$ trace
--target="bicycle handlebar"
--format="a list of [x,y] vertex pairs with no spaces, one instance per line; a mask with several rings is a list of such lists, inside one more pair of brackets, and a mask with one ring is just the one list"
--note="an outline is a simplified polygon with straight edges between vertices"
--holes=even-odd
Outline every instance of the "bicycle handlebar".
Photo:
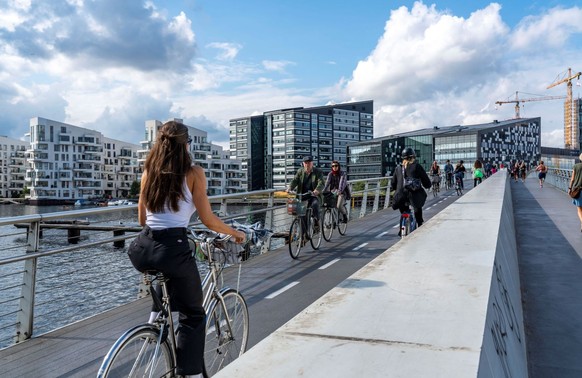
[[[232,220],[231,225],[236,230],[244,232],[247,236],[245,242],[241,244],[251,243],[253,245],[257,245],[260,241],[264,241],[273,231],[263,228],[260,222],[248,225],[233,221]],[[190,227],[190,232],[195,239],[202,242],[209,242],[217,244],[229,241],[232,237],[232,235],[219,233],[210,229],[198,227]]]

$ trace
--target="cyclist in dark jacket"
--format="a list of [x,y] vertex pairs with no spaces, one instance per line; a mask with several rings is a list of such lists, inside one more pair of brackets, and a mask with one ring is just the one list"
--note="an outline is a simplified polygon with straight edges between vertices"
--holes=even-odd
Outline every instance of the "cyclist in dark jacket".
[[466,169],[463,164],[464,164],[464,160],[460,160],[458,164],[455,167],[454,171],[455,181],[457,177],[460,178],[460,185],[462,190],[464,190],[464,184],[463,180],[464,178],[464,174],[466,171]]
[[[305,193],[309,191],[313,191],[313,196],[309,195],[303,197],[303,200],[308,200],[308,206],[312,208],[314,217],[319,221],[320,217],[319,210],[319,194],[323,191],[324,183],[322,171],[318,168],[314,167],[313,158],[312,156],[306,156],[303,160],[303,167],[299,169],[288,187],[287,192],[291,190],[295,190],[299,193]],[[319,228],[319,223],[317,223],[315,228]]]
[[431,181],[423,167],[416,161],[416,154],[412,148],[405,148],[402,152],[401,156],[403,160],[402,164],[397,167],[394,173],[391,183],[391,190],[395,192],[392,207],[394,210],[398,209],[402,213],[410,211],[409,205],[414,206],[414,214],[418,226],[422,225],[423,221],[422,206],[424,206],[427,196],[426,191],[421,188],[415,191],[409,191],[404,188],[405,177],[419,179],[423,187],[427,189],[431,188]]

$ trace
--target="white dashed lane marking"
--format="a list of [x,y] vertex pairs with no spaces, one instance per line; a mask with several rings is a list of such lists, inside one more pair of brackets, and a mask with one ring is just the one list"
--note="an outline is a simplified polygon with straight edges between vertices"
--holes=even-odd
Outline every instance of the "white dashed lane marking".
[[284,287],[272,293],[265,297],[267,299],[272,299],[284,292],[288,290],[298,284],[300,283],[298,282],[292,282]]
[[354,248],[353,250],[356,251],[366,246],[368,243],[364,243]]
[[337,262],[341,260],[338,258],[339,259],[335,259],[320,267],[317,269],[321,270],[325,269]]

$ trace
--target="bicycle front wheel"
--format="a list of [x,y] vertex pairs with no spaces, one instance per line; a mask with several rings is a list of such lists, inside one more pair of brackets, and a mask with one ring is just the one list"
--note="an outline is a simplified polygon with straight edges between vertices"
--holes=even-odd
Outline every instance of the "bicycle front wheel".
[[207,311],[204,356],[204,377],[210,377],[214,375],[245,352],[247,346],[249,330],[249,317],[247,304],[241,294],[237,291],[233,289],[227,289],[221,295],[222,298],[218,298],[212,301]]
[[312,216],[311,219],[309,227],[310,227],[310,241],[313,249],[316,250],[320,247],[322,239],[322,235],[321,224],[317,231],[315,230],[315,226],[316,218]]
[[290,254],[293,259],[297,259],[299,255],[303,242],[304,237],[301,222],[299,218],[296,218],[292,223],[290,228],[289,235],[289,241],[288,245]]
[[97,375],[98,378],[115,377],[153,377],[174,376],[175,372],[174,354],[169,341],[165,336],[158,346],[158,339],[160,336],[160,330],[152,324],[145,324],[133,328],[120,337],[106,355],[100,368]]
[[323,231],[322,229],[323,234],[323,238],[327,241],[331,241],[332,236],[333,232],[333,216],[331,208],[327,208],[324,213],[323,216]]

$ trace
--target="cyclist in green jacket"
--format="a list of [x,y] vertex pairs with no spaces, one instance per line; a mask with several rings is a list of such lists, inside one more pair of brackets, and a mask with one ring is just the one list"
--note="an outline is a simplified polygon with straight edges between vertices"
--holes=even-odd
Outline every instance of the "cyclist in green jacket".
[[314,194],[303,196],[303,199],[308,201],[308,204],[312,209],[314,217],[318,220],[316,226],[315,224],[316,229],[319,228],[319,221],[320,217],[319,208],[319,194],[323,191],[324,185],[323,172],[318,168],[314,167],[313,156],[305,156],[303,159],[303,167],[299,169],[288,187],[287,192],[291,190],[295,190],[299,193],[306,193],[310,191]]

